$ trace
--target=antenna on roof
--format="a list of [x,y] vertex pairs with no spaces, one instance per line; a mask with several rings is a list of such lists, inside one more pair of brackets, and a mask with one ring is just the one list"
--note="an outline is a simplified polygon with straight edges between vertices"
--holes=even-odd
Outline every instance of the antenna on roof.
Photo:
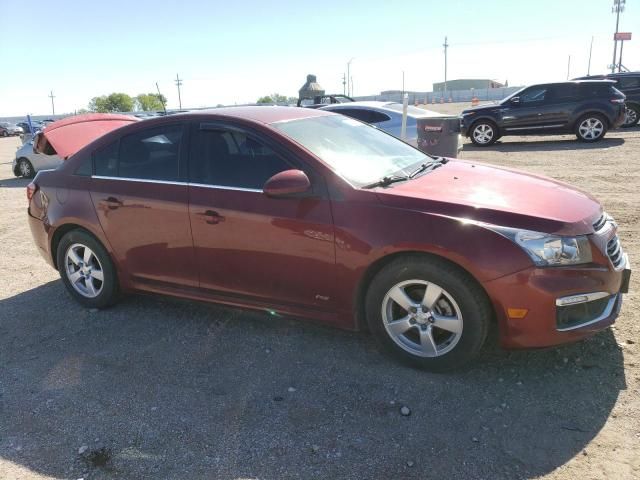
[[164,100],[164,98],[161,93],[157,81],[156,84],[157,89],[159,97],[159,98],[163,106],[164,112],[166,116],[167,113],[166,106]]

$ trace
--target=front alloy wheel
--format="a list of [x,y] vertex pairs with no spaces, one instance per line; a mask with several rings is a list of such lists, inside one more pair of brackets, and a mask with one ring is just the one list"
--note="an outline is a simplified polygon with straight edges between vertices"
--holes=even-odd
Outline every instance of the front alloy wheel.
[[370,331],[383,349],[409,365],[433,371],[445,371],[461,366],[475,357],[484,343],[493,311],[485,292],[469,274],[450,262],[428,254],[408,254],[386,265],[372,280],[366,293],[365,304],[365,314]]
[[497,137],[496,128],[490,123],[481,122],[474,125],[472,129],[471,135],[471,139],[474,144],[480,146],[486,146],[490,145],[496,141]]
[[21,158],[18,164],[18,169],[20,176],[26,178],[30,178],[34,176],[34,171],[33,167],[27,159]]
[[411,354],[421,357],[437,357],[445,354],[455,348],[462,334],[463,328],[463,320],[461,311],[451,294],[438,285],[417,279],[412,279],[395,284],[387,293],[383,301],[382,312],[384,326],[391,339],[401,348]]

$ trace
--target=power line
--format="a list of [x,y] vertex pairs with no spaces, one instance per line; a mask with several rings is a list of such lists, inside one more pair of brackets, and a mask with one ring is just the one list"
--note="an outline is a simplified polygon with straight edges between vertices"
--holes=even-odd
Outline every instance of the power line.
[[176,74],[176,78],[175,83],[177,87],[178,91],[179,103],[179,108],[182,109],[181,100],[181,92],[180,88],[182,84],[182,79],[180,79],[178,74]]
[[52,115],[55,115],[55,109],[54,102],[55,94],[54,96],[53,91],[51,91],[49,96],[47,97],[51,98],[52,111]]

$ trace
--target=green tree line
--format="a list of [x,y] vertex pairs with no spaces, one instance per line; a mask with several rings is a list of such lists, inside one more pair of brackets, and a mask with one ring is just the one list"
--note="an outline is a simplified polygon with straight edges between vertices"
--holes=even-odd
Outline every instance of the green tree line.
[[88,111],[102,113],[140,111],[156,111],[163,110],[166,103],[166,97],[160,94],[152,93],[140,94],[134,97],[132,97],[125,93],[113,93],[92,98],[88,106]]

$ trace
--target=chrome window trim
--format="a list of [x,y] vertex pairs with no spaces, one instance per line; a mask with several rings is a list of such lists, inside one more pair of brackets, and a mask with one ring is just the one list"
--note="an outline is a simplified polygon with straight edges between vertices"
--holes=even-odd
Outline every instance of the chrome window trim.
[[200,187],[218,189],[235,191],[239,191],[259,193],[263,193],[263,189],[255,189],[220,185],[195,183],[190,182],[170,181],[146,179],[142,179],[125,177],[117,177],[96,175],[92,175],[91,179],[112,180],[116,180],[132,182],[140,182],[158,184],[178,185]]
[[[612,295],[603,312],[603,313],[596,318],[581,324],[575,325],[565,328],[557,328],[557,331],[564,332],[578,329],[586,327],[599,322],[610,316],[612,313],[616,302],[621,294]],[[596,292],[600,294],[606,292]],[[605,297],[600,297],[597,299],[604,298]],[[583,301],[578,303],[584,303]]]
[[91,177],[92,179],[111,180],[117,180],[133,182],[140,182],[160,184],[179,185],[188,185],[188,182],[172,181],[158,180],[138,178],[121,177],[117,177],[97,175],[92,175]]
[[263,189],[255,189],[239,187],[227,186],[211,184],[192,183],[188,183],[189,186],[219,189],[237,191],[250,192],[259,193],[263,193]]

